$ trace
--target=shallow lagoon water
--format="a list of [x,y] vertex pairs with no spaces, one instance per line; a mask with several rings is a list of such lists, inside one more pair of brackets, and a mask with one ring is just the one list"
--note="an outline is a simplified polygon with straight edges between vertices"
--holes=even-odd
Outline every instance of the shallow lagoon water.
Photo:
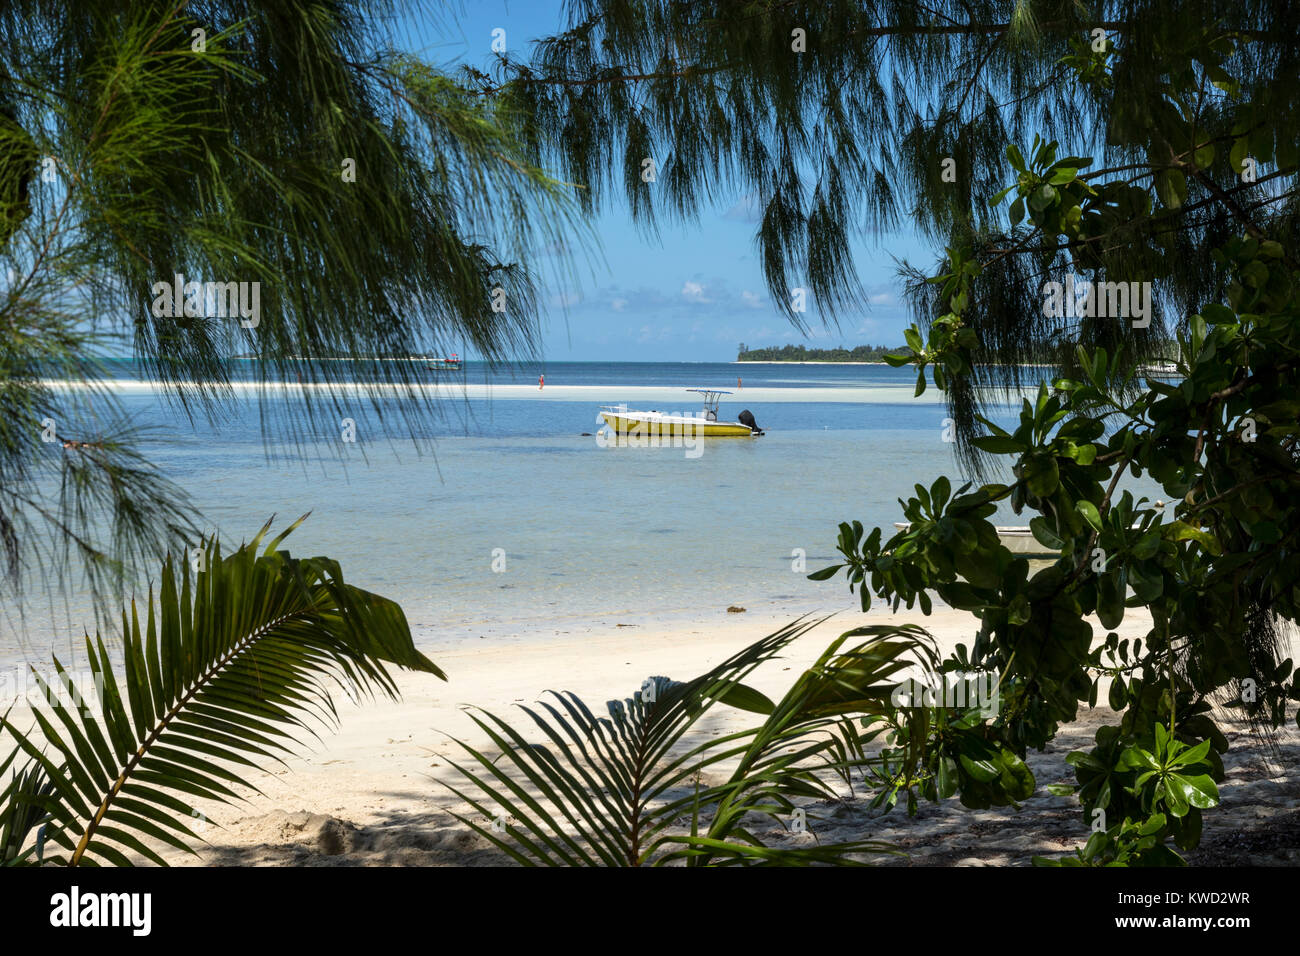
[[[249,537],[274,513],[277,527],[312,512],[286,544],[294,553],[332,555],[350,581],[399,600],[425,645],[482,639],[523,640],[584,625],[684,616],[776,601],[805,610],[840,607],[850,600],[844,580],[812,583],[804,575],[834,561],[838,522],[855,519],[890,529],[914,483],[946,474],[961,483],[938,403],[911,400],[913,375],[879,366],[573,364],[547,367],[547,389],[520,388],[521,371],[485,375],[471,364],[462,379],[493,391],[492,398],[463,393],[450,400],[424,454],[407,438],[385,438],[374,412],[357,403],[355,445],[326,428],[290,444],[265,446],[256,404],[248,400],[218,426],[185,423],[152,389],[122,369],[122,402],[142,423],[158,429],[145,447],[150,459],[187,489],[227,546]],[[698,407],[684,387],[731,385],[739,373],[747,388],[724,399],[721,418],[749,407],[766,434],[758,439],[704,440],[699,447],[609,447],[594,436],[598,409],[604,402],[693,411]],[[71,653],[89,612],[74,593],[67,609],[34,609],[21,629],[6,620],[0,659]],[[637,402],[637,392],[656,394],[677,404]],[[267,399],[272,413],[294,397],[285,392]],[[584,387],[579,402],[562,397],[565,386]],[[808,400],[829,390],[837,401]],[[1015,419],[1008,406],[997,417]]]

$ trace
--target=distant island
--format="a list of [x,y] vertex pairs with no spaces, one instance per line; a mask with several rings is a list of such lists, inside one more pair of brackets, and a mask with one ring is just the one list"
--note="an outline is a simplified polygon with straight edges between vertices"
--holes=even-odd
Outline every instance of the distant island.
[[883,362],[885,354],[910,354],[911,350],[905,345],[892,347],[865,345],[853,348],[817,349],[799,345],[787,345],[780,347],[749,349],[741,342],[739,349],[737,361],[744,362],[821,362],[834,363]]

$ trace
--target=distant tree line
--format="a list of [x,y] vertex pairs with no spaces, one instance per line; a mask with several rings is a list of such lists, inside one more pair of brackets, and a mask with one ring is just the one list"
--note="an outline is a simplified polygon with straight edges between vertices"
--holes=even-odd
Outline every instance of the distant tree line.
[[851,349],[840,347],[832,349],[809,348],[802,345],[787,345],[780,347],[749,349],[741,342],[738,354],[738,361],[789,361],[852,362],[883,361],[883,356],[890,353],[908,355],[912,351],[906,346],[861,345]]

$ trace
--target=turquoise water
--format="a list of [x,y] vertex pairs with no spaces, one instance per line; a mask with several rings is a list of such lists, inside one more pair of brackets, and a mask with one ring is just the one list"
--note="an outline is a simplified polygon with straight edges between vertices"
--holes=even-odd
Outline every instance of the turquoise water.
[[[273,443],[269,461],[256,404],[243,402],[234,416],[215,425],[187,423],[124,364],[117,371],[126,408],[157,431],[144,448],[151,461],[187,489],[227,545],[248,537],[274,512],[278,526],[310,510],[312,516],[287,542],[293,552],[337,557],[350,581],[399,600],[426,647],[471,640],[518,641],[594,623],[632,623],[778,602],[796,609],[835,608],[850,600],[844,582],[810,583],[804,574],[833,561],[838,522],[853,519],[887,527],[899,517],[896,499],[941,473],[959,477],[951,443],[944,441],[944,406],[911,399],[913,375],[886,367],[571,363],[546,366],[547,389],[536,390],[536,366],[489,375],[472,363],[458,380],[491,391],[450,399],[423,455],[407,437],[386,437],[373,409],[347,410],[356,423],[356,444],[344,443],[332,429],[303,435],[296,444]],[[724,400],[720,417],[730,419],[747,407],[767,433],[758,439],[705,441],[695,457],[682,448],[603,448],[594,435],[599,404],[656,395],[642,406],[691,410],[699,406],[682,389],[701,384],[733,387],[740,374],[746,389]],[[67,613],[32,613],[21,633],[8,621],[0,657],[65,652],[88,614],[75,593]],[[283,416],[294,397],[270,398],[268,412]]]

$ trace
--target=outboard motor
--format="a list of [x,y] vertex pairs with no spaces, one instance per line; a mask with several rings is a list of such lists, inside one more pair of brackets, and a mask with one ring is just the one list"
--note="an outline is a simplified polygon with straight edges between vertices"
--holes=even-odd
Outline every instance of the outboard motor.
[[762,435],[763,431],[757,426],[756,421],[752,413],[747,409],[740,411],[738,418],[739,423],[748,426],[754,434]]

